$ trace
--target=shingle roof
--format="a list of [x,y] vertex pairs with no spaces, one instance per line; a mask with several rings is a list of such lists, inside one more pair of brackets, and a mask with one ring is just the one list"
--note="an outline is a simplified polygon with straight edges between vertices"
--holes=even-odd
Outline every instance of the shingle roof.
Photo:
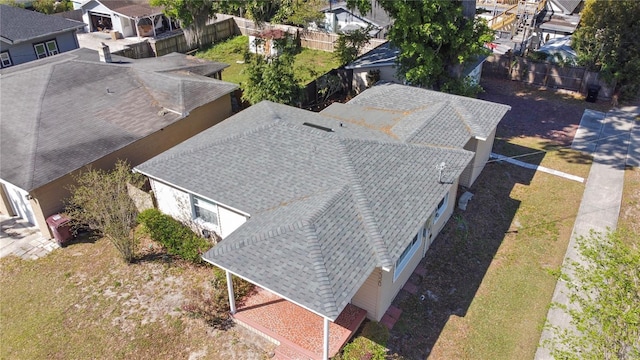
[[556,4],[567,14],[569,14],[573,13],[578,6],[582,1],[583,0],[551,0]]
[[[114,63],[100,63],[96,50],[78,49],[51,57],[0,70],[0,131],[2,160],[0,164],[0,178],[28,191],[38,188],[50,182],[181,119],[194,109],[229,93],[235,89],[236,85],[177,70],[171,56],[168,62],[162,57],[141,63],[114,56]],[[153,64],[153,70],[146,70],[144,63]],[[194,65],[201,66],[201,60],[194,60]],[[183,61],[188,61],[188,57],[181,55]]]
[[[340,121],[328,116],[269,102],[261,102],[136,167],[138,171],[230,207],[250,214],[250,219],[203,256],[206,260],[251,280],[319,314],[335,319],[376,266],[391,267],[451,186],[440,182],[436,166],[443,161],[447,164],[447,176],[457,178],[474,155],[464,150],[405,143],[377,130],[351,123],[340,125]],[[333,129],[329,132],[303,124],[309,123]]]
[[11,44],[15,44],[48,35],[52,35],[84,27],[83,23],[56,16],[46,15],[41,13],[7,5],[0,5],[0,39]]
[[363,55],[344,67],[347,69],[352,69],[376,67],[387,66],[391,66],[395,65],[397,57],[400,52],[398,48],[391,46],[390,42],[386,42]]
[[113,11],[131,18],[137,18],[162,14],[162,7],[152,7],[147,0],[96,0],[108,8]]
[[346,122],[355,123],[383,131],[393,137],[401,139],[409,143],[462,148],[472,137],[487,138],[510,107],[505,105],[413,87],[387,83],[375,86],[352,99],[346,105],[334,103],[321,113]]

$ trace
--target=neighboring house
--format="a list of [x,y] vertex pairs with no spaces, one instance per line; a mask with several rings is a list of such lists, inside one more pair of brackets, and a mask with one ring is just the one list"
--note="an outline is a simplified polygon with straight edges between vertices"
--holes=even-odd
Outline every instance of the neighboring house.
[[453,212],[458,184],[470,186],[483,168],[490,152],[496,127],[510,106],[395,84],[382,84],[367,90],[346,104],[335,103],[319,113],[264,101],[247,109],[140,165],[134,170],[149,177],[160,211],[197,225],[201,229],[218,233],[224,239],[202,256],[206,261],[274,293],[324,318],[326,336],[329,321],[334,321],[349,303],[366,310],[369,319],[379,321]]
[[75,21],[6,5],[0,5],[0,67],[4,68],[69,51],[79,47],[76,34],[77,30],[83,28],[83,24]]
[[549,40],[536,51],[547,54],[547,60],[554,63],[559,63],[564,65],[568,64],[572,65],[577,64],[578,56],[576,52],[571,46],[572,36],[565,36],[567,37],[556,38]]
[[229,65],[211,62],[176,53],[161,57],[136,60],[110,55],[106,48],[100,57],[106,62],[100,62],[98,52],[87,49],[78,49],[60,55],[0,70],[0,148],[2,155],[0,166],[0,211],[6,214],[17,215],[38,226],[43,235],[51,235],[44,219],[64,209],[62,200],[68,196],[67,186],[73,183],[73,175],[85,167],[110,169],[118,159],[125,159],[135,166],[232,115],[230,94],[238,86],[207,77],[220,77],[220,72]]
[[173,29],[174,26],[171,21],[164,16],[160,7],[151,7],[148,0],[74,0],[74,9],[82,9],[82,16],[88,32],[101,31],[113,31],[122,36],[127,37],[146,37],[155,36],[159,33]]
[[[378,81],[384,81],[396,83],[400,83],[404,82],[397,76],[396,60],[400,50],[396,48],[387,42],[377,47],[345,66],[345,69],[353,70],[352,89],[358,93],[366,89],[374,84]],[[477,85],[480,81],[483,64],[487,56],[480,56],[476,60],[465,65],[462,72],[462,76],[469,79]]]
[[385,10],[380,7],[374,0],[372,3],[372,9],[370,13],[366,14],[361,14],[357,9],[351,10],[347,7],[346,2],[339,2],[329,1],[330,5],[321,10],[325,15],[325,24],[315,24],[319,28],[334,33],[346,33],[354,30],[363,29],[370,27],[372,29],[369,34],[373,37],[382,39],[386,38],[386,34],[392,23],[391,19],[388,15]]
[[570,35],[574,33],[580,21],[580,16],[579,12],[583,9],[583,0],[547,0],[545,8],[540,14],[537,23],[537,30],[540,34],[540,38],[545,41]]

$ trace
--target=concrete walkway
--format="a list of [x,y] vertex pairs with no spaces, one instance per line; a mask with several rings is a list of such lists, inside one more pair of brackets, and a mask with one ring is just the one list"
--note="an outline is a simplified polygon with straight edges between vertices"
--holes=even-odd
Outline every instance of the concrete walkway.
[[[564,260],[563,267],[579,258],[576,246],[576,238],[589,235],[590,231],[604,232],[616,229],[623,191],[625,166],[640,166],[640,128],[637,117],[640,112],[638,107],[629,107],[605,114],[586,110],[572,146],[577,149],[593,153],[594,159],[589,175],[568,248]],[[566,312],[558,308],[551,308],[548,313],[546,324],[564,329],[571,329],[571,318]],[[542,333],[538,349],[535,355],[535,360],[553,359],[544,342],[553,337],[553,333],[546,326]],[[558,280],[551,302],[569,305],[566,282]]]
[[35,260],[46,255],[52,251],[60,247],[54,240],[47,239],[42,236],[38,229],[30,224],[26,221],[17,217],[10,217],[4,214],[0,214],[0,258],[5,256],[14,255],[29,260]]

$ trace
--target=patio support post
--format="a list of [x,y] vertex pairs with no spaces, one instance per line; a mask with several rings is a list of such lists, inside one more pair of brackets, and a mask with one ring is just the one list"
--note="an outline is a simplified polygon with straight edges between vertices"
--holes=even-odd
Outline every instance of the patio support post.
[[329,319],[325,317],[323,318],[324,322],[324,326],[323,347],[323,359],[328,360],[329,358]]
[[235,301],[233,284],[232,280],[232,276],[230,272],[226,270],[226,276],[228,291],[229,301],[230,307],[230,311],[232,315],[236,313],[236,306]]

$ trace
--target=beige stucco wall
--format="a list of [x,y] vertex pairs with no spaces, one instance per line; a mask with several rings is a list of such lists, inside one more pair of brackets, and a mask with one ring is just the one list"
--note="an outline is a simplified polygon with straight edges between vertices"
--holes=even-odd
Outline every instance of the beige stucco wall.
[[[137,165],[191,137],[229,117],[232,113],[230,95],[226,95],[215,101],[200,107],[192,111],[187,117],[125,147],[99,159],[89,164],[92,168],[111,169],[118,159],[125,159],[133,166]],[[73,183],[73,174],[79,173],[76,171],[71,173],[30,192],[33,197],[31,201],[37,225],[44,236],[52,236],[45,222],[46,217],[63,210],[63,200],[70,195],[66,188]]]
[[[394,271],[382,271],[382,279],[381,284],[378,290],[377,310],[376,316],[370,319],[377,321],[381,321],[380,320],[398,293],[402,288],[420,262],[425,252],[425,247],[429,245],[427,239],[422,239],[421,246],[414,254],[405,267],[402,272],[395,281],[393,279],[394,275]],[[432,226],[432,231],[434,240],[451,216],[455,207],[458,182],[451,186],[449,193],[449,197],[446,210],[444,212]],[[375,296],[373,291],[370,296]]]
[[460,185],[467,187],[471,187],[484,168],[484,167],[489,159],[492,149],[495,136],[495,128],[485,141],[472,138],[464,147],[464,149],[474,152],[475,154],[472,160],[461,175],[460,178]]
[[353,89],[357,94],[365,90],[369,87],[367,80],[367,75],[369,71],[376,70],[380,70],[380,80],[389,82],[400,83],[396,76],[396,68],[393,66],[382,66],[384,67],[372,68],[357,68],[353,69],[353,78],[352,83]]

